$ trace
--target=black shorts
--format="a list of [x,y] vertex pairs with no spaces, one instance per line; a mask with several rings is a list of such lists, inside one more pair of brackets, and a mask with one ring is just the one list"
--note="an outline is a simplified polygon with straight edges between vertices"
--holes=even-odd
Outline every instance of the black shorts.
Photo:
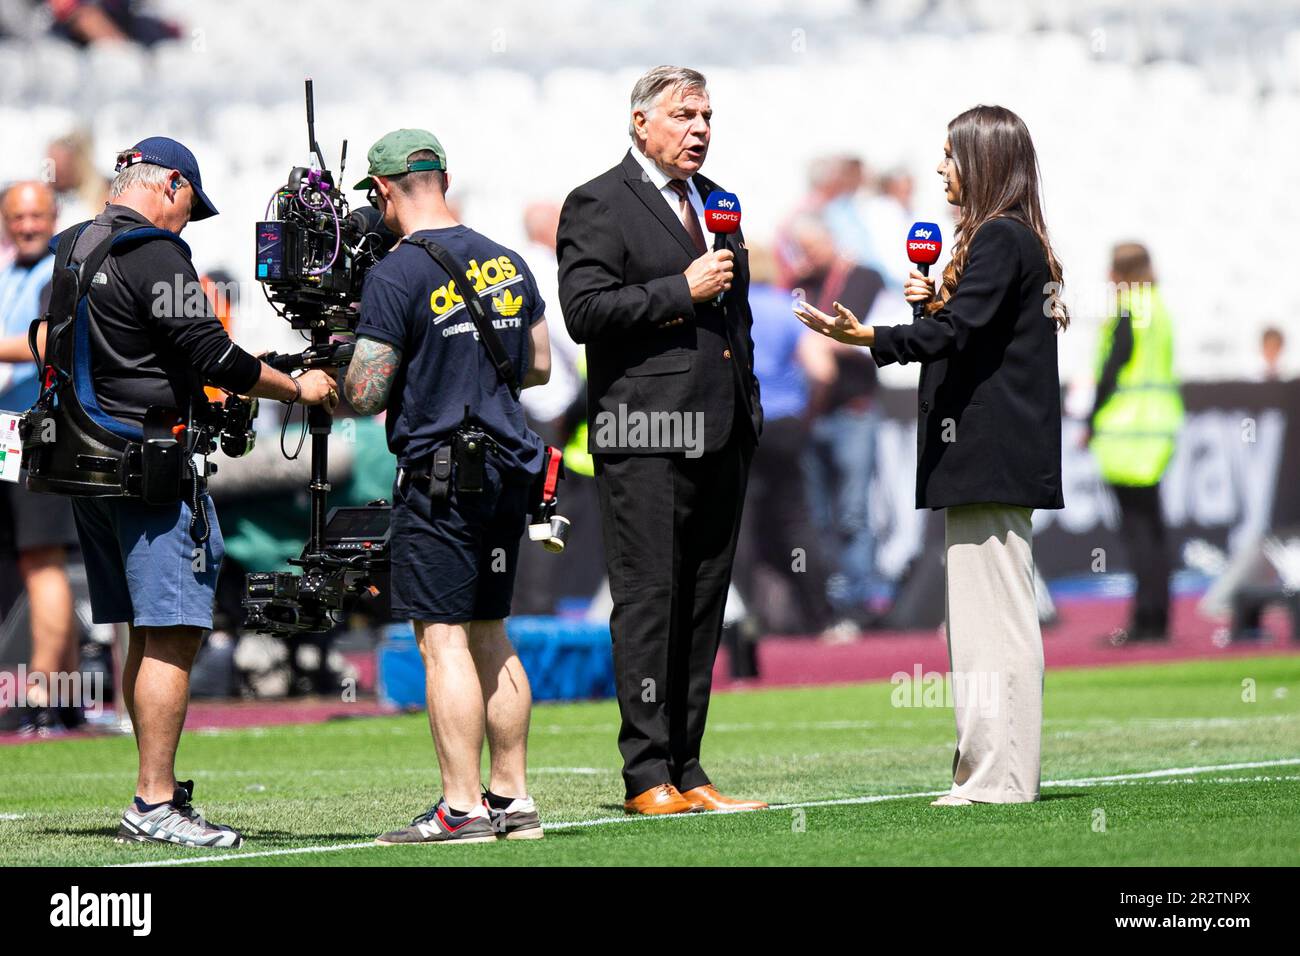
[[432,503],[425,485],[413,482],[405,488],[395,484],[391,526],[391,602],[393,618],[444,623],[502,619],[509,616],[521,536],[526,529],[533,476],[523,475],[504,477],[489,458],[482,493],[465,494],[452,490],[448,499]]
[[24,470],[18,483],[0,482],[0,553],[15,556],[23,552],[39,548],[76,546],[79,542],[70,499],[64,496],[31,492],[25,488],[26,471]]

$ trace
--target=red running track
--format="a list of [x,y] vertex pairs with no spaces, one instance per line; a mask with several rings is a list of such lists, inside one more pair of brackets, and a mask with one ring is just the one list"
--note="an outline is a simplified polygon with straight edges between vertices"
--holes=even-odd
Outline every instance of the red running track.
[[[1166,643],[1112,647],[1105,637],[1126,623],[1128,602],[1111,598],[1089,598],[1058,602],[1059,622],[1043,631],[1045,658],[1047,668],[1082,667],[1285,653],[1300,654],[1300,643],[1291,638],[1289,620],[1279,612],[1266,613],[1263,622],[1272,639],[1219,647],[1214,638],[1224,625],[1202,617],[1196,610],[1197,597],[1176,597],[1171,608],[1171,639]],[[730,677],[724,650],[715,669],[714,688],[793,686],[886,680],[899,671],[947,672],[949,664],[943,631],[873,632],[848,644],[830,644],[814,638],[769,637],[758,644],[760,678],[736,681]]]

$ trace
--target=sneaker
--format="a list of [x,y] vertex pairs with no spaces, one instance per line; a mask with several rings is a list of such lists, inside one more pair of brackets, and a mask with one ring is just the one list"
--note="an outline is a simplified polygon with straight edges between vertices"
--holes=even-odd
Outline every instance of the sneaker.
[[34,736],[44,738],[60,737],[65,735],[68,730],[60,716],[59,709],[50,707],[40,707],[32,706],[27,709],[27,713],[20,719],[19,733],[23,736]]
[[516,798],[504,809],[493,808],[485,797],[483,803],[489,814],[492,827],[497,835],[506,839],[541,839],[544,835],[540,819],[533,800],[529,797]]
[[134,802],[124,812],[116,838],[117,843],[148,842],[207,848],[239,848],[243,842],[243,836],[228,826],[209,824],[190,802],[193,792],[193,781],[184,781],[177,784],[171,800],[145,812]]
[[426,843],[477,843],[494,842],[496,838],[491,819],[484,804],[480,802],[464,816],[452,816],[444,798],[436,804],[423,814],[415,818],[410,825],[381,835],[375,842],[380,845],[396,845]]
[[1130,628],[1116,628],[1110,632],[1106,639],[1112,647],[1120,647],[1143,643],[1166,643],[1170,640],[1167,632],[1148,630],[1142,630]]
[[823,643],[833,645],[839,645],[855,643],[861,638],[861,629],[855,621],[848,617],[844,617],[831,624],[821,632],[820,638]]

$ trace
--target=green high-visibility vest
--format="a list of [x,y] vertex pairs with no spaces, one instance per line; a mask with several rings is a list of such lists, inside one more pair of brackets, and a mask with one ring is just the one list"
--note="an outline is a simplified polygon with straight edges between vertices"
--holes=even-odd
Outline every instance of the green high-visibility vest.
[[1155,286],[1120,294],[1117,313],[1102,325],[1096,371],[1099,376],[1111,349],[1119,313],[1129,313],[1133,332],[1133,354],[1119,372],[1116,390],[1099,410],[1093,422],[1094,432],[1090,447],[1099,464],[1103,479],[1110,484],[1128,486],[1150,486],[1158,483],[1171,458],[1185,413],[1174,368],[1172,321]]
[[[588,477],[594,477],[594,460],[588,449],[588,422],[583,421],[575,430],[563,451],[563,460],[566,471]],[[577,361],[577,371],[580,379],[585,386],[587,373],[585,354],[585,349],[580,349]]]

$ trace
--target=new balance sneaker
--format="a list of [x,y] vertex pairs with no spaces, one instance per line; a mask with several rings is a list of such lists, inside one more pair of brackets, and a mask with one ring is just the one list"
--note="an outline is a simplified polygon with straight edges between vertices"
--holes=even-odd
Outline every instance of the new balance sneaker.
[[423,814],[415,818],[410,825],[381,835],[375,842],[380,845],[397,845],[427,843],[474,843],[495,842],[496,836],[487,809],[482,803],[477,804],[463,816],[456,816],[451,813],[444,798]]
[[514,798],[505,808],[494,808],[485,796],[483,803],[489,814],[492,826],[497,835],[506,839],[542,839],[544,834],[539,815],[531,797]]
[[243,836],[229,826],[209,824],[190,803],[193,792],[193,780],[177,783],[171,800],[146,810],[140,802],[133,802],[123,814],[116,838],[117,843],[150,842],[202,848],[239,848],[243,842]]

